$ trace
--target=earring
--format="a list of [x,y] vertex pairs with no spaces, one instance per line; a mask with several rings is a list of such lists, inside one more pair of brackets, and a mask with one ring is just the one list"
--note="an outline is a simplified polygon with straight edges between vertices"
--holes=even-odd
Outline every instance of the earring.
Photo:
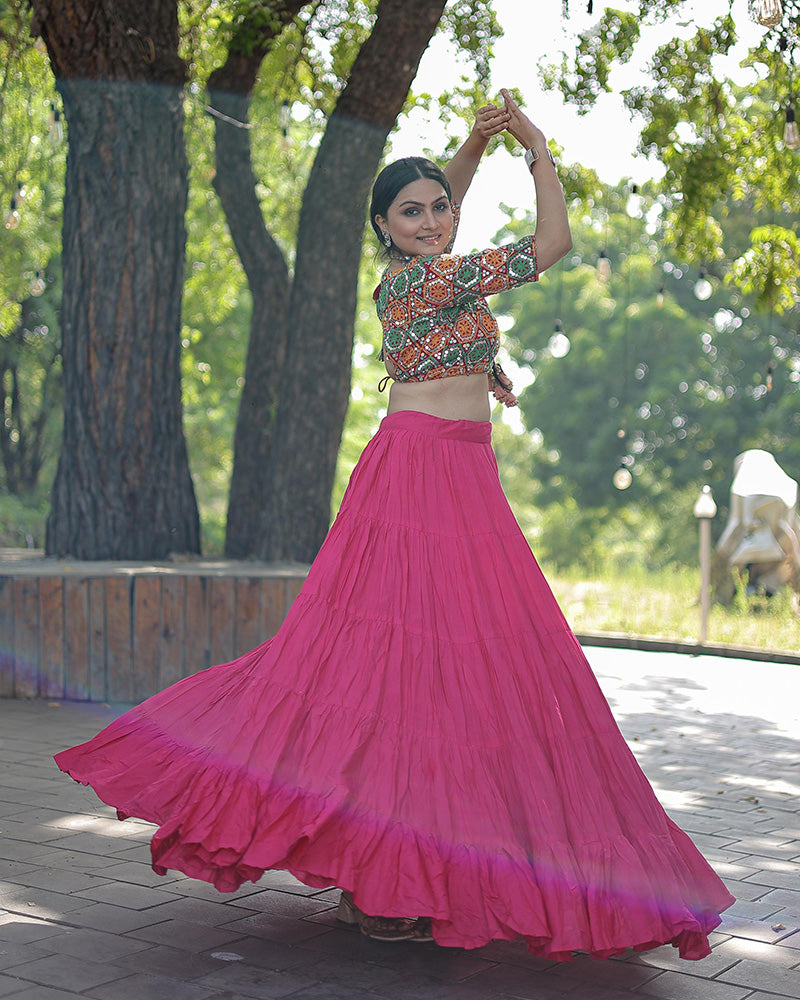
[[383,231],[383,243],[388,250],[392,245],[392,239],[388,231]]

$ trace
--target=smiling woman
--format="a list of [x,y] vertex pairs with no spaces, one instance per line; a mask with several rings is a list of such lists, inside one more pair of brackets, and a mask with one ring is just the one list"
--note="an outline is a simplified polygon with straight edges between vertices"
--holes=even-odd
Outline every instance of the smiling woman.
[[[310,887],[340,886],[339,918],[372,938],[470,948],[520,935],[532,953],[565,962],[578,950],[602,958],[671,942],[686,959],[709,954],[708,935],[733,899],[685,834],[669,820],[623,739],[581,649],[564,618],[502,493],[491,443],[488,390],[512,403],[509,386],[494,362],[499,333],[485,296],[532,281],[572,246],[563,195],[544,135],[505,93],[503,108],[481,108],[469,139],[444,171],[417,157],[386,168],[376,182],[371,219],[390,259],[376,296],[389,372],[395,371],[388,413],[358,462],[331,530],[278,634],[239,659],[187,678],[124,715],[87,744],[57,755],[58,766],[93,787],[124,816],[134,815],[160,823],[151,845],[155,871],[176,868],[228,892],[270,868],[287,869]],[[489,136],[504,128],[520,141],[535,185],[539,220],[535,232],[512,244],[462,256],[447,252],[463,198]]]

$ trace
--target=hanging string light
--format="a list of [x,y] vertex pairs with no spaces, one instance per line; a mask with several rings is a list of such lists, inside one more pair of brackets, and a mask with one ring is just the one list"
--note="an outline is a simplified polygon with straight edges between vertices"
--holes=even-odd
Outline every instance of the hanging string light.
[[563,327],[560,319],[557,319],[554,327],[554,332],[548,343],[548,349],[552,357],[559,359],[565,357],[569,352],[571,348],[571,343],[568,337],[563,331]]
[[800,132],[798,132],[798,128],[794,106],[790,103],[786,108],[785,117],[785,124],[783,136],[784,145],[787,149],[794,150],[800,147]]
[[705,268],[701,266],[698,279],[694,285],[693,290],[695,297],[701,301],[706,301],[713,294],[713,287],[710,282]]
[[661,285],[658,290],[656,297],[656,304],[659,309],[663,308],[665,295],[665,286]]
[[36,297],[41,296],[46,289],[46,284],[42,270],[37,270],[34,277],[31,281],[29,288],[30,295]]
[[12,196],[9,204],[9,208],[5,214],[4,219],[4,224],[5,228],[10,230],[15,229],[20,225],[20,214],[18,210],[18,205],[17,196],[15,192]]

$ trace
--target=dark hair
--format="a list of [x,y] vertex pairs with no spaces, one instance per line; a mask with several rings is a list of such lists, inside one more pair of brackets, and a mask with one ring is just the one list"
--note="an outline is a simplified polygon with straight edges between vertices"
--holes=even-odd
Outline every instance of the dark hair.
[[370,208],[370,222],[379,241],[383,247],[382,232],[375,220],[376,214],[386,218],[389,206],[393,203],[402,189],[409,184],[421,178],[431,179],[441,184],[447,195],[448,199],[452,200],[450,184],[441,168],[430,160],[423,157],[404,157],[384,167],[377,177],[373,187]]

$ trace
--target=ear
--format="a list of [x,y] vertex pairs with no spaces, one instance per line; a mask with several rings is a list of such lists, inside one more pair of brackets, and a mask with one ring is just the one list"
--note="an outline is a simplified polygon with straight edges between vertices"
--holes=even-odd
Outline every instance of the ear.
[[381,229],[385,231],[388,226],[387,220],[380,215],[375,214],[374,219],[374,223],[378,225]]

